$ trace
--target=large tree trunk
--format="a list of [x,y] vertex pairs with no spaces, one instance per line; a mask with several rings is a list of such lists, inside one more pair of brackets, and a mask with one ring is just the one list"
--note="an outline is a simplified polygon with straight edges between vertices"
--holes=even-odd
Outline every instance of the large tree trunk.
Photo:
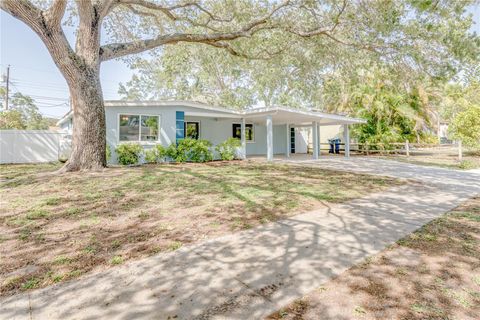
[[[205,24],[205,33],[179,33],[161,34],[149,39],[138,39],[124,43],[113,43],[101,46],[100,41],[102,21],[113,8],[122,4],[120,0],[75,0],[78,25],[75,52],[71,47],[63,31],[61,23],[68,4],[68,0],[56,0],[46,9],[29,1],[11,0],[0,0],[0,8],[26,23],[32,30],[38,34],[50,53],[53,60],[67,81],[71,95],[73,114],[73,131],[72,152],[62,171],[96,170],[106,166],[106,137],[104,103],[99,78],[100,62],[138,53],[164,45],[182,42],[194,42],[206,44],[225,49],[235,55],[241,55],[227,42],[246,37],[250,37],[263,28],[272,28],[267,22],[278,10],[289,5],[289,1],[285,1],[274,7],[267,14],[258,17],[243,26],[228,32],[214,32]],[[169,6],[151,1],[127,1],[123,3],[139,16],[157,16],[151,12],[139,10],[133,6],[160,12],[166,15],[172,20],[185,20],[176,15],[175,9],[197,9],[214,19],[214,15],[195,2]],[[191,25],[197,25],[194,20]],[[308,37],[313,35],[309,32]]]
[[73,129],[72,152],[68,160],[63,169],[64,171],[97,170],[106,167],[106,134],[105,113],[102,93],[99,76],[99,67],[95,68],[87,68],[79,72],[76,76],[76,81],[70,85],[70,92],[72,101],[73,117]]
[[103,98],[99,76],[100,72],[100,59],[99,55],[100,43],[100,32],[101,18],[97,9],[90,1],[77,0],[77,6],[79,17],[79,23],[75,55],[73,62],[74,67],[68,66],[65,70],[64,74],[69,85],[73,112],[73,129],[72,152],[63,169],[67,171],[77,171],[96,170],[106,167],[106,139],[105,114]]

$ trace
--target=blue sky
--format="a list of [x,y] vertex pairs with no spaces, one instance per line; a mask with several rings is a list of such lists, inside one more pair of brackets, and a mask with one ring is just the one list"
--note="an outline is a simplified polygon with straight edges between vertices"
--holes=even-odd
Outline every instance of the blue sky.
[[[69,94],[67,84],[55,65],[44,45],[36,34],[20,21],[0,10],[0,53],[1,75],[5,74],[7,65],[10,64],[11,93],[18,91],[32,96],[36,101],[41,111],[45,115],[56,117],[61,117],[69,110],[68,101]],[[101,81],[105,99],[116,99],[120,98],[117,92],[119,81],[124,83],[130,79],[133,72],[124,62],[111,60],[101,64]],[[74,40],[73,29],[65,28],[65,32],[71,44]]]
[[[11,92],[19,91],[32,96],[36,101],[42,113],[49,116],[60,117],[68,111],[68,89],[65,81],[53,62],[47,50],[36,34],[21,22],[0,10],[0,68],[1,74],[5,73],[6,68],[10,63]],[[101,64],[101,81],[105,99],[119,99],[117,91],[119,82],[127,82],[133,73],[123,61],[108,61]],[[470,9],[474,16],[475,25],[472,30],[480,34],[480,5],[476,5]],[[67,28],[66,33],[70,41],[74,40],[73,30]]]

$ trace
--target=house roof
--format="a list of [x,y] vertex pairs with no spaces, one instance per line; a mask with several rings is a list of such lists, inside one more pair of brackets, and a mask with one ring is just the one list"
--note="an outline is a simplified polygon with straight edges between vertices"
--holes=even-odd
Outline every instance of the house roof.
[[72,118],[73,114],[73,111],[70,109],[64,116],[57,121],[56,126],[60,126],[67,121]]
[[[347,116],[327,113],[311,110],[294,109],[283,106],[276,106],[265,108],[260,108],[245,110],[234,110],[216,106],[212,106],[204,103],[192,101],[176,100],[146,101],[105,100],[105,107],[135,107],[148,106],[152,107],[173,106],[184,106],[199,109],[199,113],[194,113],[191,115],[202,115],[202,111],[206,111],[215,114],[215,117],[245,118],[251,121],[263,121],[267,115],[272,117],[274,123],[283,123],[300,124],[309,123],[316,121],[323,125],[347,124],[366,123],[366,120]],[[56,123],[60,125],[70,119],[74,114],[70,111]]]
[[351,124],[360,123],[366,123],[367,120],[340,115],[321,112],[308,110],[294,109],[282,106],[273,107],[250,110],[245,111],[243,114],[245,118],[262,120],[266,115],[271,115],[274,123],[295,124],[308,124],[316,120],[321,125]]
[[153,107],[158,106],[183,106],[195,108],[205,110],[231,114],[240,115],[242,112],[222,107],[209,105],[204,103],[194,101],[178,100],[142,101],[136,101],[114,100],[108,100],[103,104],[107,107],[120,107],[124,106],[131,107],[149,106]]

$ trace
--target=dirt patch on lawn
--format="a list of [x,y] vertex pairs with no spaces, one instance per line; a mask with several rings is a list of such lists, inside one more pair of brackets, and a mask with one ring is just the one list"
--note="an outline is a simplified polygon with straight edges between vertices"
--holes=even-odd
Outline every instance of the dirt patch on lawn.
[[440,218],[435,220],[381,253],[352,268],[327,284],[272,315],[268,319],[388,319],[480,319],[480,197],[477,197]]
[[445,153],[436,153],[428,154],[428,152],[425,154],[414,154],[408,157],[404,155],[398,154],[387,155],[381,156],[372,155],[371,157],[378,157],[386,159],[399,161],[413,164],[430,166],[434,166],[446,168],[466,170],[480,168],[480,154],[471,152],[465,152],[461,161],[458,160],[458,155],[455,153],[443,154]]
[[45,286],[77,277],[88,272],[121,264],[127,260],[178,249],[184,245],[274,221],[320,207],[329,202],[342,202],[403,183],[395,179],[333,171],[315,168],[248,162],[220,162],[205,164],[158,165],[123,168],[110,168],[99,172],[54,174],[59,165],[20,165],[0,166],[0,294],[4,295]]

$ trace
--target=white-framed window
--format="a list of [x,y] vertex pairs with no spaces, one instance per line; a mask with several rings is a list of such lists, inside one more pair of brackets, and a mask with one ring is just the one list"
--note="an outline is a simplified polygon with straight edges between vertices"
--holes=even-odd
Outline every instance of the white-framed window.
[[[254,142],[254,125],[252,124],[245,124],[245,134],[246,142]],[[233,138],[237,138],[241,140],[241,124],[237,123],[233,123],[232,126],[232,136]]]
[[119,114],[119,141],[130,141],[153,142],[159,140],[160,118],[158,115],[143,115],[123,114]]

